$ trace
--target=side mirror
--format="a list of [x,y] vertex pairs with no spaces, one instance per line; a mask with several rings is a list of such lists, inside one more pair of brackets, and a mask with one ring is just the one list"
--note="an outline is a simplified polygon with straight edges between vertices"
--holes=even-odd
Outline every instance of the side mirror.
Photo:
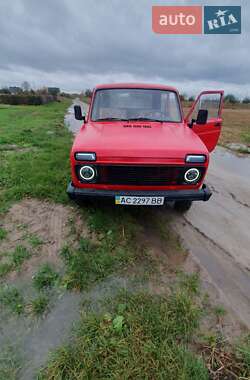
[[197,118],[196,120],[196,124],[203,125],[201,124],[205,124],[207,123],[208,115],[208,110],[204,109],[200,109],[198,112]]
[[82,111],[80,106],[79,105],[75,105],[74,108],[75,119],[77,120],[81,120],[85,121],[85,116],[82,115]]

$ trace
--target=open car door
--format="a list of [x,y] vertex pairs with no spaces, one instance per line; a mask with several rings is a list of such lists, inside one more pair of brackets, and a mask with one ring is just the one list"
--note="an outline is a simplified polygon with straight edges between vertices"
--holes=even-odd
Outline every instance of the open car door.
[[[213,151],[216,146],[221,132],[222,122],[222,117],[223,99],[224,91],[221,90],[217,91],[205,91],[201,92],[193,104],[190,110],[185,118],[185,120],[193,130],[200,138],[206,146],[209,152]],[[203,115],[203,121],[201,120],[200,115]],[[208,116],[204,119],[204,115]]]

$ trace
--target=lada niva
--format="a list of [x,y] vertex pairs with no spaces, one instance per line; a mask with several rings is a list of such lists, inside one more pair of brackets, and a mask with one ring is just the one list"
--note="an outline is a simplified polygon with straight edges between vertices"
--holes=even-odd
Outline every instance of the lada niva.
[[175,88],[163,85],[130,83],[99,85],[94,89],[87,116],[83,116],[80,105],[74,105],[75,118],[84,122],[74,140],[70,156],[72,179],[68,186],[67,192],[70,198],[76,200],[85,200],[91,197],[111,197],[116,205],[150,205],[158,206],[170,201],[174,201],[175,208],[181,211],[185,211],[190,208],[192,201],[208,201],[212,192],[204,182],[209,163],[209,155],[215,147],[220,135],[222,124],[223,90],[201,92],[187,113],[186,118],[184,116],[179,94]]

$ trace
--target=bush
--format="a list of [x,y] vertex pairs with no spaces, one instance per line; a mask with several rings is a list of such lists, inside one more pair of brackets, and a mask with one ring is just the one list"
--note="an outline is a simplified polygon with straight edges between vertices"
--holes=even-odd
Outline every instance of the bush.
[[85,94],[86,97],[91,97],[92,95],[92,90],[90,89],[86,89]]
[[24,94],[18,95],[4,94],[0,94],[0,103],[12,105],[39,105],[48,103],[54,101],[54,97],[51,95],[40,95]]
[[249,104],[250,102],[250,98],[249,97],[245,97],[242,101],[243,104]]
[[224,100],[227,104],[228,103],[234,104],[239,103],[239,99],[237,99],[233,94],[229,94],[225,96]]
[[1,88],[0,90],[0,94],[11,94],[10,90],[7,88]]

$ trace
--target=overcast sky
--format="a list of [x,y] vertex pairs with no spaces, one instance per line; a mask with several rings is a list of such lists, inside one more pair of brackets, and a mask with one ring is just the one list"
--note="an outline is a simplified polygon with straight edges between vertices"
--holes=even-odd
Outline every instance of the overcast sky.
[[[19,85],[25,80],[29,81],[33,87],[50,86],[57,86],[66,91],[78,91],[93,86],[98,83],[128,81],[141,81],[161,83],[177,86],[180,91],[192,95],[203,89],[224,89],[239,96],[250,96],[250,1],[223,0],[213,1],[173,1],[125,0],[0,0],[0,86]],[[151,5],[192,5],[196,4],[219,5],[242,5],[242,35],[196,35],[192,36],[162,35],[153,33],[151,25]]]

